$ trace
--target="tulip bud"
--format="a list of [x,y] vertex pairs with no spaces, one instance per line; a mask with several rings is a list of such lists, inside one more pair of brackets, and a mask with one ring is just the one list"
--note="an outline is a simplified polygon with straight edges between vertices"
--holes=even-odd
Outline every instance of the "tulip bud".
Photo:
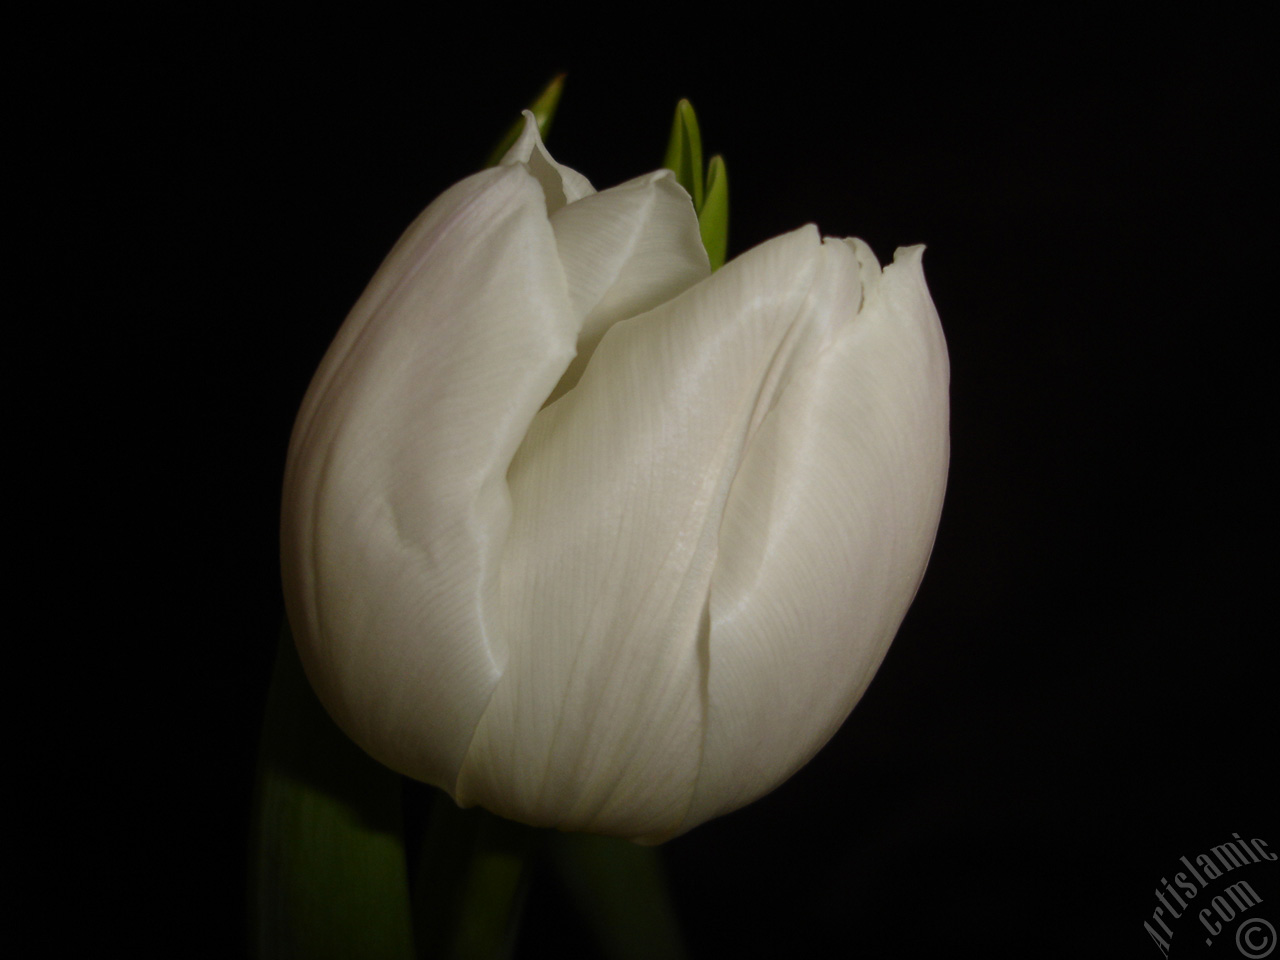
[[397,243],[340,330],[306,394],[291,440],[283,495],[282,560],[287,611],[307,674],[325,708],[356,743],[386,765],[513,820],[657,842],[753,801],[795,773],[830,738],[868,687],[921,581],[939,520],[948,462],[948,360],[940,325],[923,278],[920,247],[901,249],[885,270],[860,239],[822,239],[812,225],[766,242],[711,274],[691,199],[666,169],[601,192],[547,154],[531,118],[501,165],[462,180],[433,202]]

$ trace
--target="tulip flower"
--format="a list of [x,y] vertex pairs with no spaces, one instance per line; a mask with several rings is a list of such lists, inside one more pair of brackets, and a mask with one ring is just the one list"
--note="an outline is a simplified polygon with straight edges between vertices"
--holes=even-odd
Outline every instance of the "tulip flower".
[[502,162],[449,188],[406,230],[341,328],[308,390],[291,439],[283,498],[282,555],[287,611],[306,673],[325,708],[356,744],[390,768],[444,789],[457,800],[524,823],[659,842],[759,798],[799,770],[837,730],[871,681],[922,579],[939,520],[948,463],[948,358],[921,267],[922,247],[901,248],[885,269],[862,240],[822,238],[812,224],[766,242],[711,273],[691,198],[667,170],[601,192],[548,154],[531,119]]

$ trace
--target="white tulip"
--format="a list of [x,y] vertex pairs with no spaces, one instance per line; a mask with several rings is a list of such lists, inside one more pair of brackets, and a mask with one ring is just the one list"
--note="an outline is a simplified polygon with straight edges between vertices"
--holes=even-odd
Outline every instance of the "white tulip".
[[282,556],[287,610],[304,667],[322,703],[350,738],[383,764],[516,821],[660,842],[755,800],[798,771],[836,731],[870,683],[922,579],[939,520],[948,462],[948,357],[921,267],[922,247],[900,249],[884,270],[862,240],[821,238],[812,224],[760,245],[711,275],[690,198],[666,170],[602,191],[549,157],[531,121],[503,164],[462,180],[433,202],[397,243],[342,327],[308,390],[291,439],[283,497]]

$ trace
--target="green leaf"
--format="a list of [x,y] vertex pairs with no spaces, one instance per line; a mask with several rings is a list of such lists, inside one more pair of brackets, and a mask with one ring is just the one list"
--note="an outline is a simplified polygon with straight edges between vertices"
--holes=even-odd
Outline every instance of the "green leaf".
[[[534,115],[541,137],[546,140],[560,99],[566,74],[559,74],[548,84],[528,108]],[[523,131],[525,122],[522,115],[512,125],[491,153],[485,165],[491,167],[498,164]]]
[[675,172],[678,183],[687,190],[693,199],[695,211],[700,211],[703,203],[703,174],[701,137],[695,113],[692,106],[687,99],[681,99],[677,105],[671,134],[664,159],[664,167]]
[[412,934],[403,838],[400,776],[364,754],[332,722],[309,687],[286,624],[282,633],[269,694],[260,751],[251,858],[251,932],[254,954],[260,960],[350,960],[353,956],[375,960],[412,960]]
[[727,250],[729,204],[727,175],[723,158],[717,154],[709,162],[705,200],[699,214],[699,223],[702,242],[707,251],[712,271],[718,269],[725,261]]

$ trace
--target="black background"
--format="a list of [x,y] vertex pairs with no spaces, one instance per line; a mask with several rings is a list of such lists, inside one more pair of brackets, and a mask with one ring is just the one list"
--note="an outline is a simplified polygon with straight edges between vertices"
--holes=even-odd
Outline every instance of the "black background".
[[[777,792],[664,848],[677,902],[696,956],[938,957],[960,948],[995,957],[1157,956],[1144,930],[1160,876],[1237,831],[1280,845],[1273,786],[1275,710],[1273,372],[1270,240],[1275,210],[1262,145],[1276,114],[1258,21],[1151,24],[931,22],[917,10],[886,21],[721,23],[719,35],[672,12],[631,12],[627,24],[579,24],[570,11],[542,9],[515,23],[490,10],[461,25],[435,20],[190,21],[103,67],[86,128],[112,170],[88,192],[101,229],[73,221],[72,236],[129,251],[100,294],[112,308],[110,389],[82,400],[94,467],[110,479],[106,527],[91,561],[131,639],[76,638],[100,677],[79,760],[64,765],[74,834],[103,844],[86,865],[105,914],[125,918],[134,952],[176,956],[192,937],[219,956],[242,956],[245,855],[256,740],[281,608],[276,562],[278,491],[292,416],[326,344],[399,232],[442,189],[477,168],[503,128],[556,71],[569,76],[548,147],[603,188],[658,166],[676,99],[694,101],[708,151],[725,155],[731,184],[731,255],[810,220],[826,234],[863,236],[886,263],[897,245],[926,242],[925,269],[952,353],[953,457],[937,549],[917,600],[872,687],[828,748]],[[522,949],[591,957],[583,926],[551,884],[535,890]],[[106,792],[125,813],[90,814]],[[1185,920],[1173,956],[1198,937]]]

